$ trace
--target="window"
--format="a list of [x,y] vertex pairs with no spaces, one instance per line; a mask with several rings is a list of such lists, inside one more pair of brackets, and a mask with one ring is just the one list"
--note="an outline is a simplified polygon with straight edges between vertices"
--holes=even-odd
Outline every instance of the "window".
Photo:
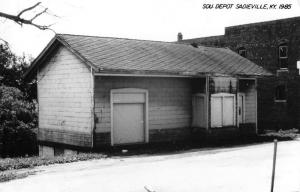
[[64,149],[59,147],[54,147],[54,156],[59,156],[64,155]]
[[275,101],[280,102],[285,102],[286,100],[287,95],[286,94],[286,85],[280,85],[276,87],[275,92]]
[[288,46],[286,45],[280,45],[279,48],[279,64],[281,69],[287,69],[288,67]]
[[235,124],[235,96],[234,94],[224,93],[219,93],[217,94],[213,94],[211,98],[211,127],[213,127],[234,126]]
[[246,49],[244,47],[240,47],[238,50],[238,54],[242,56],[242,57],[246,57]]

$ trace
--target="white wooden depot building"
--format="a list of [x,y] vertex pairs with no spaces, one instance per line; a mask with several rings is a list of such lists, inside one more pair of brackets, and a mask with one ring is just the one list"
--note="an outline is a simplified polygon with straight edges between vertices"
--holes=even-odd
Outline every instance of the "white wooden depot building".
[[38,138],[41,155],[67,154],[82,150],[121,145],[179,141],[192,139],[199,140],[209,136],[223,138],[221,137],[255,134],[257,130],[257,103],[256,80],[261,77],[271,75],[268,71],[226,48],[196,47],[184,44],[154,41],[62,34],[57,34],[35,60],[26,75],[27,78],[37,78],[39,111]]

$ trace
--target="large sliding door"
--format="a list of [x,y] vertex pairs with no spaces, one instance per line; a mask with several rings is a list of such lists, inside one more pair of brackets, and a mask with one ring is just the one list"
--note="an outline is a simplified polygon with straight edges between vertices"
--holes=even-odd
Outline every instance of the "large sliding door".
[[144,108],[144,104],[142,103],[116,103],[113,107],[113,126],[114,124],[113,131],[114,132],[113,139],[115,144],[137,143],[144,142],[145,140],[145,133]]
[[148,91],[141,89],[117,89],[111,91],[111,143],[112,145],[125,144],[142,143],[148,141],[147,115],[147,111]]

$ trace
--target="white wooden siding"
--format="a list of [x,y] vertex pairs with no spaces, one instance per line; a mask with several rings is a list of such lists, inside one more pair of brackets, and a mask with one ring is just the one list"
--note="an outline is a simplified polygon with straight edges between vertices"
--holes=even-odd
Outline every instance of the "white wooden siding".
[[91,120],[92,116],[91,109],[92,111],[91,77],[89,68],[74,55],[65,48],[64,47],[60,47],[55,55],[45,64],[43,68],[39,69],[38,76],[38,90],[39,112],[39,128],[67,130],[68,131],[86,132],[91,133]]
[[254,86],[248,90],[245,94],[245,123],[255,123],[256,121],[256,94]]
[[111,125],[110,122],[110,89],[127,88],[139,88],[148,90],[149,104],[148,112],[149,118],[149,129],[157,129],[180,128],[189,128],[191,124],[192,101],[191,103],[191,84],[189,79],[175,78],[154,78],[132,77],[96,77],[95,84],[95,111],[97,119],[96,128],[96,132],[110,132]]

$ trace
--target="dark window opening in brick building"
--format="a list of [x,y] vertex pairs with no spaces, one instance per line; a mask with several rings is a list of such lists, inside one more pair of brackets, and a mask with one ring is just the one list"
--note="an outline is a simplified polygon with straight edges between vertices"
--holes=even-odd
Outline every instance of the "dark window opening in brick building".
[[64,149],[63,148],[55,147],[54,148],[54,156],[60,156],[64,154]]
[[238,54],[242,56],[242,57],[246,57],[246,49],[243,47],[242,47],[238,49]]
[[279,64],[281,69],[287,69],[288,67],[288,46],[284,45],[280,45],[282,46],[279,46]]
[[286,86],[284,85],[280,85],[276,87],[275,94],[275,101],[286,101],[287,97],[286,90]]

